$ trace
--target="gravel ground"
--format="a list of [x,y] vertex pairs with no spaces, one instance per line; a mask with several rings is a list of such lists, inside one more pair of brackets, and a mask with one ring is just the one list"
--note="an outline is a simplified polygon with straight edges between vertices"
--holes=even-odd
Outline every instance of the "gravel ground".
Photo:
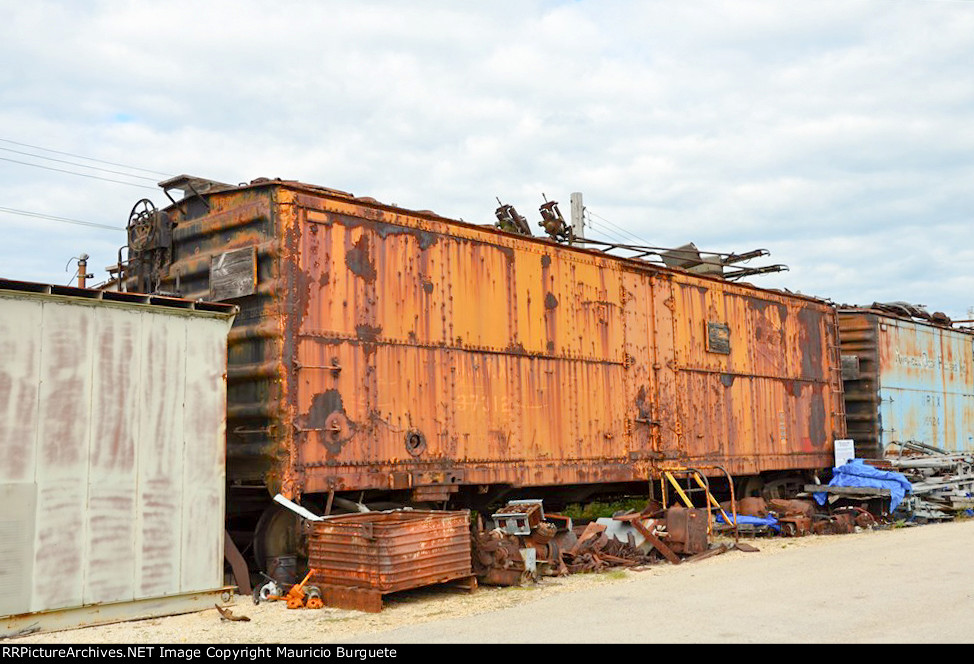
[[[753,572],[756,582],[763,569],[782,575],[800,575],[809,570],[810,561],[820,559],[824,567],[837,569],[857,565],[869,549],[902,550],[903,544],[917,539],[917,547],[959,548],[951,545],[974,541],[974,520],[912,528],[870,531],[850,535],[746,540],[761,549],[756,553],[731,552],[687,565],[674,566],[664,563],[635,571],[618,569],[602,573],[543,579],[539,584],[521,588],[482,587],[472,594],[442,586],[387,595],[383,612],[374,614],[328,608],[317,610],[287,610],[283,602],[264,603],[256,607],[249,597],[235,597],[231,607],[234,614],[251,617],[249,622],[223,621],[215,609],[189,614],[21,637],[7,644],[116,643],[180,644],[185,643],[318,643],[382,639],[385,632],[397,641],[410,639],[411,629],[422,635],[425,623],[474,624],[521,609],[538,601],[572,606],[588,597],[598,597],[600,591],[634,590],[633,584],[680,585],[695,577],[719,576],[734,569],[736,578]],[[727,588],[709,582],[713,596],[695,599],[702,616],[708,608],[726,601]],[[877,575],[888,577],[891,571],[882,566],[869,565]],[[808,587],[809,595],[836,591],[820,587]],[[481,621],[464,621],[471,616],[481,616]],[[962,609],[970,614],[974,601]],[[970,577],[961,580],[970,589]]]

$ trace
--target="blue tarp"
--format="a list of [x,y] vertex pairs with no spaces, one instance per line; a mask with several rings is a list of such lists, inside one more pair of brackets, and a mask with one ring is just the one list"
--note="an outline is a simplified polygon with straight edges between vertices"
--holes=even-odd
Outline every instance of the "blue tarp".
[[[776,532],[780,532],[780,526],[778,520],[771,516],[763,518],[741,515],[737,515],[737,521],[738,525],[764,525],[769,527]],[[723,515],[718,512],[716,516],[717,523],[724,523]]]
[[[885,488],[891,490],[891,502],[890,511],[895,510],[906,494],[911,492],[912,486],[903,474],[891,471],[883,471],[864,463],[862,459],[851,459],[846,464],[833,468],[833,479],[829,482],[829,486],[858,487]],[[814,493],[814,499],[821,505],[825,505],[827,493]]]

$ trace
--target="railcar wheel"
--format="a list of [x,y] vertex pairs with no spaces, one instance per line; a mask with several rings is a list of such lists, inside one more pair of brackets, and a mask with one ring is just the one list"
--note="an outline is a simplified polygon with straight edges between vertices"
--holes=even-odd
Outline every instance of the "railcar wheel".
[[801,476],[796,474],[776,478],[765,483],[760,495],[767,500],[778,498],[779,499],[790,499],[803,490],[805,479]]
[[752,476],[746,478],[741,484],[736,496],[738,500],[742,498],[749,497],[761,496],[764,485],[763,479],[759,476]]
[[[275,502],[266,509],[259,519],[255,528],[253,546],[254,557],[260,570],[267,572],[269,563],[273,558],[283,556],[292,556],[296,558],[295,573],[299,580],[308,572],[308,533],[304,528],[305,521],[292,511]],[[347,499],[336,497],[333,502],[331,514],[341,514],[368,511],[364,506]],[[324,514],[324,510],[313,500],[303,499],[301,504],[315,514]]]
[[[263,513],[257,523],[254,533],[253,552],[259,569],[267,573],[269,561],[280,556],[295,556],[296,560],[295,572],[299,576],[306,572],[308,555],[307,536],[303,526],[304,522],[298,515],[277,503],[273,503]],[[313,502],[305,500],[301,504],[318,515],[324,512]]]

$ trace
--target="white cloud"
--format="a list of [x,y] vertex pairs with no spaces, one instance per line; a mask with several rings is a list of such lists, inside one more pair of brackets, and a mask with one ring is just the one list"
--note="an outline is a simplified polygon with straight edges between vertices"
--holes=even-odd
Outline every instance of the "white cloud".
[[[656,246],[694,241],[702,247],[729,251],[768,246],[793,271],[753,281],[852,302],[909,298],[960,316],[971,302],[971,236],[974,82],[968,73],[974,57],[974,3],[882,0],[812,1],[707,0],[691,3],[606,1],[465,3],[443,2],[103,2],[91,4],[0,0],[6,20],[0,31],[0,137],[168,173],[186,172],[233,183],[261,176],[299,179],[471,221],[490,223],[496,194],[534,220],[542,192],[566,205],[570,191],[583,190],[589,209]],[[146,195],[163,204],[161,193],[0,161],[0,206],[122,226],[134,201]],[[120,234],[2,215],[4,276],[58,282],[67,258],[87,250],[97,270],[113,261]],[[23,157],[27,161],[117,179],[122,176]]]

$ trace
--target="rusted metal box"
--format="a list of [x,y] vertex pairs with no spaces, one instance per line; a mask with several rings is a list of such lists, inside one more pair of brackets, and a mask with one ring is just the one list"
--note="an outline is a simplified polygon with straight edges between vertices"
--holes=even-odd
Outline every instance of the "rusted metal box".
[[223,577],[225,473],[226,341],[236,307],[180,299],[0,280],[0,639],[26,628],[49,630],[211,608],[226,590]]
[[499,528],[512,535],[530,535],[533,529],[539,525],[544,518],[542,500],[513,500],[493,514],[493,517]]
[[666,510],[666,526],[669,546],[674,552],[687,554],[691,555],[707,551],[709,546],[708,523],[708,509],[693,509],[680,506],[673,506]]
[[388,593],[472,577],[470,519],[469,511],[396,510],[335,516],[313,523],[309,543],[309,566],[314,570],[313,583],[322,587],[326,604],[376,612],[381,607],[381,596]]
[[875,308],[848,308],[839,310],[841,348],[844,366],[857,366],[856,371],[844,371],[848,436],[855,441],[856,456],[860,458],[881,458],[893,442],[917,441],[952,451],[974,451],[974,334],[968,331],[913,319]]

